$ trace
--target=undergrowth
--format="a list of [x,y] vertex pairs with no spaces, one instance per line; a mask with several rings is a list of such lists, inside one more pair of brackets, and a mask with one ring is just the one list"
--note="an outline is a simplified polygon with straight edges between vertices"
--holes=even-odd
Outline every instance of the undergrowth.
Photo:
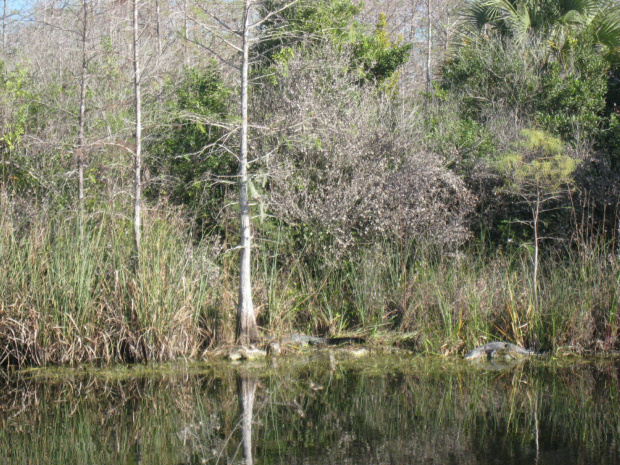
[[[412,243],[397,243],[384,240],[337,257],[312,255],[307,246],[292,254],[281,242],[258,246],[254,256],[254,292],[257,315],[264,334],[276,336],[292,332],[320,335],[360,334],[377,343],[397,343],[418,351],[454,354],[491,340],[503,339],[539,350],[553,350],[562,347],[578,352],[619,351],[618,306],[620,262],[603,241],[586,246],[549,250],[542,261],[537,293],[533,292],[531,255],[527,248],[490,252],[477,246],[453,255]],[[143,244],[138,274],[131,265],[132,246],[130,221],[126,216],[102,212],[89,214],[81,221],[73,211],[20,215],[5,201],[0,210],[0,365],[28,365],[154,361],[200,357],[209,350],[234,341],[234,321],[237,291],[237,259],[234,251],[213,239],[196,240],[181,212],[155,208],[145,212]]]

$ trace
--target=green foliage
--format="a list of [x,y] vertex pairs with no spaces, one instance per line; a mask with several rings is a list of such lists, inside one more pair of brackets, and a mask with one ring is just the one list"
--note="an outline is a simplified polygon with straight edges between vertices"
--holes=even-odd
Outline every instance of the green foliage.
[[488,127],[477,119],[463,114],[463,102],[462,98],[443,89],[437,89],[432,95],[427,109],[425,125],[427,140],[430,150],[443,156],[449,168],[460,174],[467,175],[472,171],[478,162],[490,159],[498,150],[496,136],[490,131]]
[[466,11],[464,25],[466,35],[486,34],[490,28],[502,38],[511,40],[519,44],[545,43],[549,54],[561,54],[571,46],[571,35],[580,34],[589,43],[593,43],[606,58],[613,60],[617,55],[620,42],[620,11],[617,5],[607,0],[476,0],[470,4]]
[[186,70],[183,80],[179,86],[173,90],[173,96],[170,101],[168,111],[172,116],[171,120],[162,122],[147,150],[148,156],[147,163],[153,175],[157,178],[148,194],[152,197],[161,195],[166,196],[175,203],[186,206],[196,213],[200,226],[212,226],[214,213],[220,209],[225,192],[225,186],[212,180],[216,177],[233,175],[236,168],[236,159],[227,152],[218,149],[218,142],[225,132],[219,123],[223,123],[229,118],[228,109],[230,91],[222,81],[217,67],[212,63],[207,67]]
[[3,150],[12,151],[16,148],[21,138],[25,131],[25,127],[27,116],[27,108],[20,104],[26,95],[25,86],[25,70],[19,70],[12,72],[8,72],[5,68],[4,63],[0,62],[0,97],[2,105],[2,117],[3,125],[0,129],[0,143]]
[[22,67],[9,71],[3,62],[0,62],[0,120],[2,124],[0,128],[0,153],[2,160],[1,183],[6,186],[9,180],[13,189],[24,192],[31,190],[38,185],[38,180],[33,177],[29,170],[31,163],[28,157],[23,157],[19,149],[22,138],[32,124],[31,120],[37,112],[38,104],[38,99],[30,87],[27,69]]
[[551,135],[539,130],[524,130],[520,133],[524,138],[517,144],[522,148],[529,152],[538,153],[549,156],[556,156],[561,154],[563,150],[563,144],[561,140]]
[[[358,19],[363,6],[355,0],[299,2],[271,17],[255,34],[254,61],[251,149],[254,159],[249,187],[256,227],[255,284],[259,322],[269,330],[303,329],[313,333],[389,329],[423,335],[426,347],[460,347],[461,341],[493,336],[559,343],[604,340],[617,349],[617,269],[609,270],[606,250],[583,271],[580,262],[569,263],[571,283],[562,285],[563,257],[542,264],[538,300],[545,312],[532,314],[531,266],[527,246],[510,249],[516,257],[503,257],[504,248],[459,254],[475,223],[495,234],[500,223],[511,229],[505,235],[531,240],[532,207],[544,204],[539,237],[570,237],[580,212],[571,209],[566,194],[577,186],[578,161],[568,155],[589,149],[609,151],[616,166],[620,157],[620,81],[617,39],[620,29],[611,2],[588,0],[473,0],[470,23],[461,29],[460,44],[443,66],[443,81],[431,94],[423,95],[407,84],[399,94],[390,92],[401,83],[399,72],[412,47],[389,35],[385,15],[374,26]],[[205,341],[225,340],[237,291],[235,254],[222,254],[215,268],[197,244],[195,224],[185,230],[186,213],[146,217],[142,283],[133,283],[126,259],[131,248],[127,216],[131,178],[126,149],[131,150],[133,113],[127,77],[131,76],[113,29],[95,27],[89,42],[86,141],[88,152],[85,235],[77,238],[74,219],[65,208],[75,197],[75,142],[79,96],[79,54],[50,54],[32,59],[46,66],[31,71],[14,64],[28,62],[18,49],[4,58],[16,61],[0,68],[0,148],[3,186],[11,186],[3,201],[16,211],[2,219],[0,250],[7,266],[0,269],[3,304],[17,323],[9,330],[31,324],[33,337],[55,338],[86,360],[92,356],[78,344],[89,339],[102,350],[95,357],[120,358],[120,340],[138,350],[140,341],[164,355],[166,340],[178,349],[188,340],[192,351]],[[175,76],[182,62],[167,55],[156,75],[144,74],[146,160],[147,216],[156,202],[179,213],[167,200],[196,214],[203,236],[228,232],[230,183],[236,179],[237,159],[230,151],[237,138],[231,108],[237,108],[236,97],[215,64],[200,65]],[[592,168],[585,181],[605,192],[604,208],[615,203],[612,174],[606,180]],[[262,2],[258,16],[278,10],[286,1]],[[179,46],[191,63],[202,63],[191,47]],[[210,274],[224,276],[207,298]],[[423,251],[431,242],[440,240],[443,254]],[[111,333],[118,346],[104,347]],[[460,259],[444,257],[448,246]]]
[[534,196],[540,196],[542,191],[548,195],[556,195],[558,191],[563,189],[572,184],[574,171],[578,165],[576,160],[564,154],[563,142],[558,138],[539,130],[522,130],[523,139],[518,142],[516,146],[517,150],[502,155],[495,161],[495,169],[506,178],[505,189],[509,192],[525,197]]
[[606,107],[604,112],[604,116],[601,120],[598,143],[601,150],[610,159],[612,169],[617,169],[620,165],[620,67],[616,66],[609,71],[608,75],[606,99]]
[[[291,52],[298,46],[302,48],[333,46],[342,49],[352,49],[351,71],[358,73],[360,84],[369,80],[379,82],[391,78],[399,67],[407,61],[412,44],[393,43],[386,32],[387,23],[385,15],[381,15],[374,31],[370,31],[355,19],[363,7],[350,0],[329,1],[321,0],[316,2],[300,3],[284,10],[274,20],[266,22],[263,31],[269,38],[262,41],[253,49],[253,53],[264,63],[269,64],[282,63],[291,57]],[[265,15],[280,8],[284,2],[277,0],[265,3],[261,14]]]
[[[617,8],[606,1],[570,2],[551,0],[487,0],[473,2],[460,27],[459,40],[443,67],[442,91],[462,102],[456,118],[464,123],[452,123],[453,128],[465,127],[475,120],[496,135],[504,165],[493,162],[486,178],[484,165],[479,165],[478,173],[480,204],[489,215],[482,218],[494,234],[501,223],[509,225],[509,235],[519,234],[516,220],[524,224],[528,222],[529,209],[514,203],[514,195],[530,199],[537,183],[547,184],[544,189],[553,189],[552,172],[556,174],[571,170],[572,161],[568,158],[561,160],[545,154],[547,162],[532,161],[533,152],[521,144],[509,148],[515,133],[524,127],[534,126],[568,143],[567,149],[594,147],[610,152],[613,164],[620,153],[615,113],[620,97],[616,66],[612,51],[620,44],[620,34],[614,34],[618,27]],[[555,213],[546,215],[544,223],[547,232],[556,237],[567,235],[565,204],[554,203]],[[497,169],[504,170],[501,182],[505,186],[499,189],[491,174]],[[498,156],[486,150],[476,154],[476,159],[484,161]],[[517,186],[525,187],[523,181],[530,186],[521,191]],[[543,179],[536,177],[536,173],[544,174]]]
[[[553,232],[554,237],[558,237],[567,221],[565,203],[567,194],[573,191],[575,183],[574,177],[579,161],[565,154],[565,147],[560,139],[546,132],[538,130],[525,130],[521,132],[522,138],[514,145],[514,149],[499,156],[494,162],[493,167],[502,178],[503,184],[497,189],[496,193],[519,199],[513,206],[508,203],[503,219],[512,224],[510,230],[504,232],[512,238],[518,237],[525,238],[526,232],[521,230],[521,226],[526,225],[533,231],[535,238],[534,248],[539,246],[538,239],[541,235],[542,229]],[[520,208],[520,203],[527,208]]]
[[525,45],[495,29],[483,34],[468,36],[456,50],[454,56],[445,63],[443,71],[443,89],[462,95],[464,104],[463,117],[483,121],[491,115],[499,113],[513,113],[515,120],[535,120],[538,126],[560,136],[565,140],[578,143],[588,140],[595,140],[600,134],[606,103],[609,63],[602,54],[597,51],[596,44],[585,32],[569,30],[570,36],[561,48],[549,39],[541,41],[532,40]]
[[224,85],[222,81],[216,63],[211,63],[208,67],[201,69],[194,68],[186,70],[185,77],[177,91],[177,104],[179,109],[193,112],[200,115],[222,117],[227,114],[227,98],[230,92]]
[[618,168],[620,165],[620,118],[619,114],[614,112],[610,116],[607,130],[604,133],[602,138],[604,145],[608,150],[611,163],[613,168]]
[[[606,76],[611,64],[615,63],[613,56],[620,48],[620,9],[608,1],[574,0],[479,0],[470,5],[465,16],[455,57],[446,64],[444,82],[452,88],[458,88],[472,93],[471,103],[478,109],[475,100],[503,100],[508,106],[525,105],[528,113],[535,113],[539,125],[569,140],[575,138],[571,132],[578,132],[581,138],[593,137],[600,126],[600,117],[604,105]],[[511,88],[515,91],[513,96],[508,95]],[[523,78],[516,82],[514,76]]]
[[353,66],[357,68],[359,74],[362,82],[368,80],[380,82],[394,76],[398,68],[404,64],[407,60],[413,44],[403,44],[393,43],[390,39],[386,31],[387,22],[385,14],[381,14],[375,30],[372,35],[363,35],[357,39],[353,46]]
[[592,47],[582,44],[575,46],[565,58],[563,62],[556,60],[547,64],[541,79],[541,92],[536,100],[535,109],[535,118],[539,125],[547,130],[559,135],[565,140],[596,139],[603,122],[604,110],[606,105],[605,98],[607,92],[609,64],[600,55],[592,54]]
[[[347,43],[352,41],[357,34],[358,25],[354,22],[354,18],[361,12],[361,6],[350,0],[338,0],[334,1],[320,0],[318,1],[298,3],[282,11],[272,19],[264,23],[263,30],[268,38],[260,41],[253,49],[254,53],[262,60],[273,61],[274,56],[283,48],[299,45],[310,47],[321,46],[327,43]],[[262,8],[260,12],[261,17],[279,9],[287,2],[283,0],[271,0],[261,4]]]
[[481,121],[497,112],[514,112],[520,115],[526,114],[539,94],[541,87],[539,75],[540,63],[535,50],[524,50],[513,43],[504,41],[493,34],[488,37],[474,37],[458,48],[454,56],[444,64],[442,88],[454,94],[460,95],[463,100],[462,111],[463,116]]

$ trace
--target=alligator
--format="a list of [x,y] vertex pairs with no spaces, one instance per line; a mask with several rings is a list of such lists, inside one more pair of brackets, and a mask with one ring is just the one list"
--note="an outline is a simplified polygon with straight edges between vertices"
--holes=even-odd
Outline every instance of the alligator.
[[281,342],[287,344],[297,344],[302,346],[311,345],[319,345],[324,344],[329,345],[354,344],[362,344],[366,342],[364,338],[356,337],[336,337],[332,338],[328,337],[311,336],[298,334],[293,334],[295,335],[286,336],[281,339]]
[[502,342],[490,342],[469,352],[464,358],[474,360],[478,359],[499,360],[509,361],[537,354],[535,352],[510,343]]

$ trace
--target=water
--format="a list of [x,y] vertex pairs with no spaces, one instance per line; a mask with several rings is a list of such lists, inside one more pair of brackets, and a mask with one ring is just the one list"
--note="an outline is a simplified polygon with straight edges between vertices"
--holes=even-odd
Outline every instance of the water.
[[513,366],[473,365],[454,359],[385,356],[354,360],[337,360],[322,352],[307,357],[256,364],[175,365],[120,367],[113,369],[62,369],[4,374],[0,380],[0,464],[249,464],[559,464],[620,464],[620,413],[618,393],[620,363],[616,361],[529,361]]

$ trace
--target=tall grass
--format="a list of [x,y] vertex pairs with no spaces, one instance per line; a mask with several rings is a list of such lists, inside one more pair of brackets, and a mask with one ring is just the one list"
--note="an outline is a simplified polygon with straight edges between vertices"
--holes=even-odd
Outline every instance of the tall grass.
[[165,360],[182,356],[194,356],[214,335],[208,323],[213,307],[212,288],[217,276],[213,248],[208,243],[194,244],[180,215],[153,210],[145,214],[144,244],[140,259],[141,267],[137,275],[130,265],[131,249],[131,226],[125,217],[106,213],[92,214],[86,221],[81,235],[77,216],[71,212],[56,212],[53,216],[43,213],[30,218],[21,217],[4,201],[0,213],[0,363],[71,363],[83,361],[98,361]]
[[415,348],[431,352],[458,353],[486,341],[504,339],[541,350],[564,348],[577,352],[619,350],[618,315],[620,264],[603,242],[586,253],[579,247],[548,250],[543,259],[539,276],[539,295],[535,297],[531,280],[532,262],[527,249],[498,250],[494,254],[476,247],[459,254],[449,254],[420,245],[384,241],[373,244],[346,259],[325,261],[320,265],[281,269],[264,280],[259,272],[256,281],[269,287],[269,295],[290,295],[288,306],[277,305],[269,308],[269,321],[287,324],[285,331],[300,328],[317,333],[359,332],[374,335],[380,340],[405,337],[414,341]]
[[[618,297],[620,281],[620,261],[603,241],[547,251],[540,263],[538,297],[533,294],[531,262],[528,249],[488,251],[479,246],[451,256],[423,244],[378,241],[346,254],[310,243],[296,250],[285,242],[285,230],[271,241],[262,243],[254,254],[255,305],[264,333],[362,334],[381,342],[395,340],[421,351],[455,354],[490,340],[503,339],[541,350],[564,348],[578,352],[619,350]],[[125,216],[104,211],[87,215],[82,229],[74,212],[60,211],[21,216],[5,198],[0,205],[0,365],[161,360],[198,356],[210,347],[233,341],[238,269],[234,249],[223,252],[214,239],[194,240],[189,223],[178,211],[168,208],[146,210],[139,272],[131,266],[132,244],[130,220]]]

